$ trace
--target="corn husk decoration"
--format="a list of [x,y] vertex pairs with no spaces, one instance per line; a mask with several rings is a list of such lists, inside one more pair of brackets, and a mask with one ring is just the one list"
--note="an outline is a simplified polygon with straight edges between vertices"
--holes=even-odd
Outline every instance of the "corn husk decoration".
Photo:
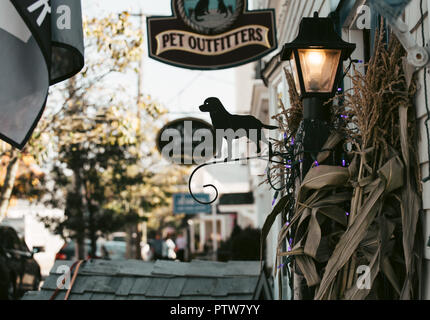
[[[333,147],[340,143],[347,143],[353,147],[349,155],[349,167],[322,165],[312,167],[298,187],[294,208],[290,215],[290,221],[281,228],[278,240],[277,264],[286,257],[292,257],[298,270],[303,276],[315,299],[321,300],[326,299],[415,299],[419,297],[419,271],[422,248],[420,246],[418,225],[421,202],[420,177],[417,150],[417,136],[413,101],[416,85],[408,87],[402,67],[402,59],[406,54],[393,34],[388,45],[384,42],[384,31],[377,31],[374,54],[365,71],[353,68],[352,80],[353,88],[342,95],[343,105],[340,111],[348,121],[343,129],[333,132],[325,146]],[[297,131],[301,106],[289,73],[291,110],[284,109],[276,118],[282,122],[282,128],[288,133]],[[263,238],[267,235],[277,215],[281,214],[291,200],[285,197],[280,199],[269,216],[262,233]],[[330,152],[323,152],[318,155],[318,162],[322,164]],[[284,243],[292,236],[293,240],[291,248],[286,252]]]

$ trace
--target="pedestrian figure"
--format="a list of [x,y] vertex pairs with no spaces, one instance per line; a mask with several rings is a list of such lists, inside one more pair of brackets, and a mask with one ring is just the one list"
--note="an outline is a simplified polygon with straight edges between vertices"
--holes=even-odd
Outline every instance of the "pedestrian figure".
[[159,260],[163,259],[163,252],[164,242],[162,238],[161,239],[161,234],[158,232],[157,231],[155,238],[152,243],[152,248],[154,260]]
[[168,234],[163,244],[163,259],[174,260],[176,259],[176,255],[175,250],[176,246],[174,242],[171,238],[171,236],[172,235]]
[[187,244],[185,237],[184,238],[183,234],[179,234],[176,240],[177,255],[177,259],[183,262],[184,260],[185,262],[185,252]]

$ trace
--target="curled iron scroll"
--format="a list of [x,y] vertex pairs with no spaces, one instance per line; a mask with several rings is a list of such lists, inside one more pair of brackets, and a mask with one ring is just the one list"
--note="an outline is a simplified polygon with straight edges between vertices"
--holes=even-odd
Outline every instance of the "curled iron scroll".
[[205,202],[200,200],[196,198],[191,189],[191,182],[194,175],[198,170],[206,166],[217,164],[217,162],[210,162],[212,163],[207,163],[200,165],[195,169],[193,171],[191,175],[190,176],[188,185],[190,194],[195,201],[201,204],[208,205],[214,203],[217,199],[219,194],[217,189],[214,185],[210,184],[207,184],[202,187],[204,188],[211,187],[215,190],[216,194],[215,198],[211,201],[209,202]]
[[194,169],[190,176],[188,184],[189,192],[193,199],[197,202],[204,205],[209,205],[213,203],[218,199],[219,193],[217,187],[212,184],[207,184],[202,187],[204,188],[212,188],[215,190],[216,194],[214,199],[208,202],[201,201],[193,194],[191,186],[192,179],[196,172],[202,168],[207,166],[220,164],[231,163],[250,160],[260,160],[274,163],[283,164],[283,162],[277,161],[272,159],[271,155],[266,156],[260,156],[250,157],[231,159],[227,159],[227,158],[223,160],[206,163],[200,165]]

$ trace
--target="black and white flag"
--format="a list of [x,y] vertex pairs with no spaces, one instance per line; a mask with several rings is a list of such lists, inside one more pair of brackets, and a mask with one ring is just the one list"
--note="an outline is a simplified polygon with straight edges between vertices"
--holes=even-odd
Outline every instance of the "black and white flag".
[[0,0],[0,138],[18,148],[22,149],[30,137],[42,115],[48,95],[49,86],[64,80],[78,73],[84,67],[84,52],[81,4],[80,0]]

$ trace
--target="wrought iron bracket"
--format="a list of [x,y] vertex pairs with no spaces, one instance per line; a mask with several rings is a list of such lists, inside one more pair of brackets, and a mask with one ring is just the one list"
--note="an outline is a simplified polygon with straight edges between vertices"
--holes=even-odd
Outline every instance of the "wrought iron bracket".
[[279,161],[272,159],[272,156],[277,156],[271,151],[269,151],[269,155],[262,156],[246,157],[231,159],[225,158],[224,160],[214,161],[202,164],[195,168],[191,174],[188,183],[189,192],[193,199],[200,204],[209,205],[213,203],[218,199],[219,193],[217,188],[213,184],[209,184],[203,185],[203,188],[212,188],[216,194],[214,199],[208,202],[201,201],[195,196],[192,190],[192,180],[195,174],[201,169],[205,167],[214,165],[230,163],[235,163],[243,161],[256,160],[260,160],[270,162],[270,163],[285,164],[284,162]]

